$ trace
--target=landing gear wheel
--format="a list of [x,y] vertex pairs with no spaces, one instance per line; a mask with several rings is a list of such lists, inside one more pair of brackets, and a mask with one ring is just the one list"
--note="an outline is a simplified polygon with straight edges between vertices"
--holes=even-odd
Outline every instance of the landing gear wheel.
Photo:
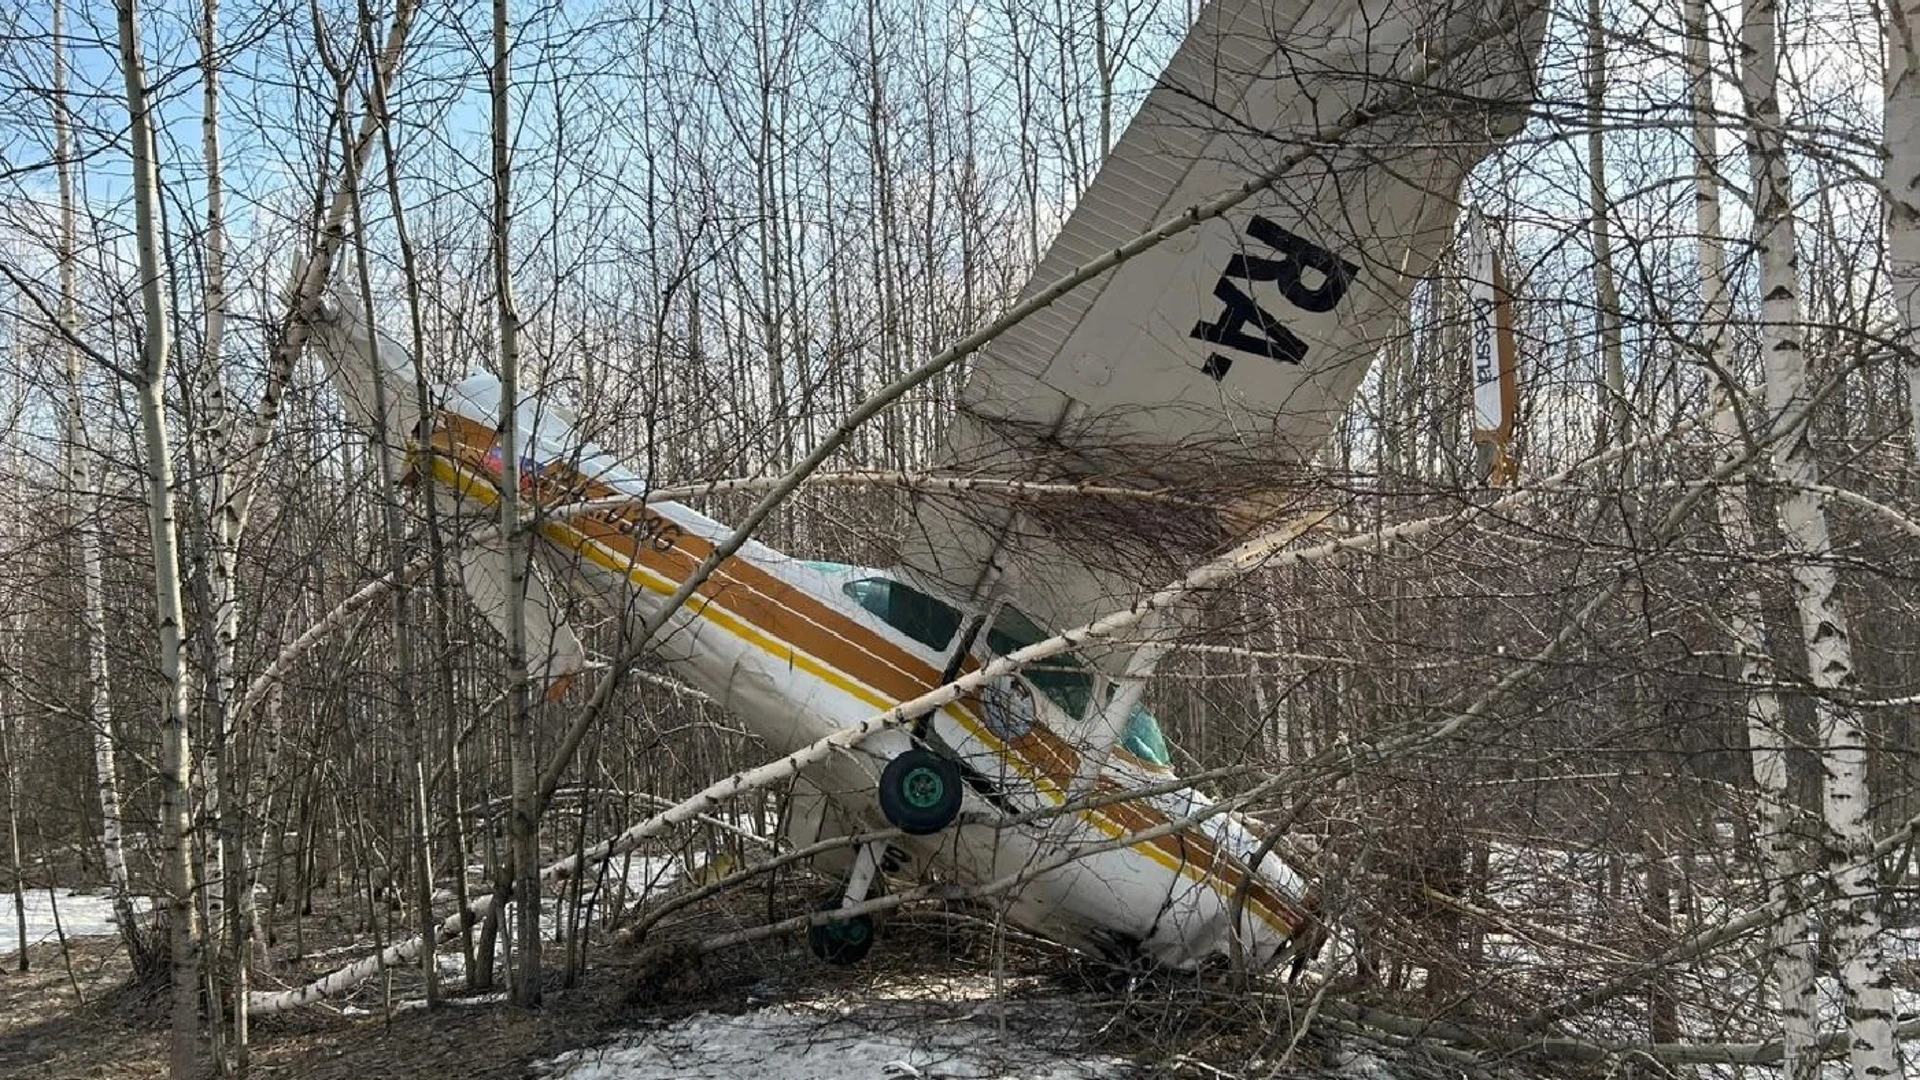
[[[844,920],[837,919],[811,925],[808,929],[808,944],[814,955],[823,962],[838,966],[851,966],[859,963],[872,950],[875,934],[873,919],[866,913]],[[830,900],[821,910],[828,910],[839,907],[838,900]]]
[[926,835],[941,831],[957,817],[962,801],[962,779],[958,766],[950,759],[921,748],[912,748],[890,761],[879,780],[878,795],[881,809],[887,821],[910,835]]

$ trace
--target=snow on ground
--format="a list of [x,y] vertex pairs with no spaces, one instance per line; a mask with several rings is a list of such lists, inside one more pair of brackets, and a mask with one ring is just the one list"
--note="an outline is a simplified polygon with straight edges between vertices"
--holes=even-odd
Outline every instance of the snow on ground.
[[[59,890],[50,895],[47,889],[28,890],[25,895],[26,943],[32,945],[57,939],[55,916],[58,915],[58,929],[68,937],[112,936],[118,932],[107,897]],[[0,941],[17,948],[19,924],[13,894],[9,892],[0,897]]]
[[1398,1080],[1398,1075],[1384,1062],[1373,1054],[1364,1051],[1345,1056],[1336,1066],[1336,1075],[1354,1080]]
[[574,1051],[534,1065],[535,1075],[550,1080],[833,1080],[978,1080],[1119,1080],[1136,1074],[1124,1059],[1074,1051],[1082,1025],[1075,1019],[1073,1003],[1061,1001],[994,1002],[976,988],[953,985],[929,997],[923,985],[912,994],[867,993],[856,999],[769,1005],[738,1015],[703,1013],[634,1032],[606,1045]]
[[[594,919],[604,919],[617,893],[627,912],[644,899],[667,893],[691,876],[696,876],[709,864],[705,853],[695,852],[689,855],[630,853],[608,863],[605,874],[596,873],[588,878],[589,888],[582,900],[593,905]],[[550,887],[542,903],[541,920],[547,940],[560,940],[572,926],[567,921],[570,888],[564,884]],[[442,944],[436,956],[436,965],[443,978],[459,980],[465,977],[464,961],[458,948]],[[469,870],[471,895],[485,895],[485,867],[472,865]],[[509,958],[504,948],[496,957],[496,972],[504,972]],[[503,921],[511,926],[515,904],[510,900],[503,907]],[[441,889],[436,894],[436,903],[452,903],[452,891]],[[365,951],[358,944],[338,951],[345,952]],[[624,870],[624,890],[621,876]]]

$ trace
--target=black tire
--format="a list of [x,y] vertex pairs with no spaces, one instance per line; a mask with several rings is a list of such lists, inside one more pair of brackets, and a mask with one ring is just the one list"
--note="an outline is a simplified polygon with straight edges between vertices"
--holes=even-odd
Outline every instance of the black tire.
[[[849,919],[837,919],[813,924],[808,927],[808,944],[814,955],[823,962],[837,966],[852,966],[864,959],[872,949],[875,937],[874,921],[870,915],[862,914]],[[838,901],[830,901],[824,910],[839,907]]]
[[912,748],[890,761],[879,780],[878,795],[881,810],[887,821],[910,835],[926,835],[941,831],[957,817],[962,804],[963,782],[958,766],[950,759],[921,748]]

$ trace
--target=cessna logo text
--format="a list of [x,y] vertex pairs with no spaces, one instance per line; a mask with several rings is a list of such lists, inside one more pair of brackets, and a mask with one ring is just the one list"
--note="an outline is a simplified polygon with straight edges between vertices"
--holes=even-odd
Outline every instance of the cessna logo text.
[[1494,382],[1498,377],[1494,354],[1494,341],[1495,331],[1493,318],[1495,304],[1491,298],[1482,297],[1474,300],[1474,347],[1473,360],[1475,385],[1482,385]]

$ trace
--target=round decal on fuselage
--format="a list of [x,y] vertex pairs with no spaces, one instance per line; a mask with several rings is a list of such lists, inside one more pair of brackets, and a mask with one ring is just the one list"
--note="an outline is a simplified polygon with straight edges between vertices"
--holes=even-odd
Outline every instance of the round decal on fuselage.
[[1016,678],[1008,677],[986,686],[981,693],[982,713],[989,729],[1003,741],[1011,742],[1019,739],[1030,731],[1035,721],[1035,710],[1031,694],[1026,685]]

